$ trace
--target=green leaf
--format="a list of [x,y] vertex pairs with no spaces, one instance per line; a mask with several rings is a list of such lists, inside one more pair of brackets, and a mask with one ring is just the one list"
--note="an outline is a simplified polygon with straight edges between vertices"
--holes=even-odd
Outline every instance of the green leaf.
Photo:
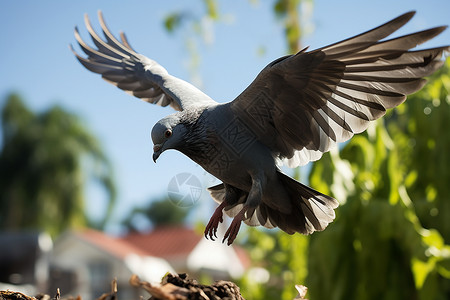
[[178,12],[174,12],[166,16],[164,20],[164,26],[166,30],[170,33],[172,33],[179,28],[182,22],[183,18],[183,14]]

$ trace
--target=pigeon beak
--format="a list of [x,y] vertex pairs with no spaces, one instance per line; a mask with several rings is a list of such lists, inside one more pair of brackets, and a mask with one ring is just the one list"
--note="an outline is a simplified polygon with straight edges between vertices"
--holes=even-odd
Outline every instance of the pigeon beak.
[[153,156],[153,161],[156,163],[157,160],[160,154],[161,153],[154,153]]
[[158,158],[162,152],[161,149],[162,149],[162,145],[160,144],[155,144],[153,148],[154,153],[153,154],[153,160],[156,164],[156,162]]

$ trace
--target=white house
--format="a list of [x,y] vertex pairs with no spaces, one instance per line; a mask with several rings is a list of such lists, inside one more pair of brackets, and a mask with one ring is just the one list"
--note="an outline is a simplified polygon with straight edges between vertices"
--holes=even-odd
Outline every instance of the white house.
[[176,226],[177,227],[166,227],[158,228],[146,234],[138,233],[129,234],[121,239],[144,251],[158,257],[165,259],[179,273],[186,272],[192,277],[198,277],[202,274],[206,274],[215,280],[222,279],[224,280],[241,277],[250,263],[247,253],[241,248],[236,246],[228,246],[218,241],[214,241],[208,240],[202,235],[189,228]]
[[198,278],[202,275],[206,275],[214,279],[228,279],[241,277],[249,262],[247,255],[241,248],[225,245],[218,241],[214,242],[206,240],[203,236],[188,228],[182,227],[165,227],[156,229],[146,234],[134,233],[121,237],[113,237],[101,232],[90,229],[67,232],[55,240],[53,249],[50,256],[50,289],[60,288],[63,295],[81,296],[83,300],[95,299],[105,292],[109,292],[111,281],[116,278],[118,285],[119,299],[138,299],[139,295],[147,295],[130,286],[128,282],[132,274],[136,274],[143,280],[151,282],[160,282],[162,277],[168,272],[187,273],[194,278]]
[[109,292],[112,280],[116,277],[120,299],[137,299],[140,292],[130,286],[128,282],[132,274],[138,275],[141,279],[151,282],[159,282],[166,272],[175,272],[170,265],[163,259],[152,256],[140,249],[120,239],[112,237],[98,231],[87,229],[88,230],[66,232],[56,240],[50,258],[51,269],[50,274],[51,288],[60,288],[63,295],[71,294],[75,296],[80,295],[82,299],[95,299],[104,293]]

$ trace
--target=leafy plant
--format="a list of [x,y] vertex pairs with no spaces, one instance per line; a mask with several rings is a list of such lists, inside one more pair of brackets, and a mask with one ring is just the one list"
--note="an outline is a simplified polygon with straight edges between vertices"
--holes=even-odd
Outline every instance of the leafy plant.
[[8,98],[2,111],[2,147],[0,153],[0,229],[6,230],[29,229],[42,230],[55,235],[70,227],[79,227],[87,224],[88,220],[84,208],[84,185],[88,179],[94,179],[102,185],[107,193],[109,202],[108,210],[103,220],[94,225],[102,227],[110,213],[116,196],[111,167],[97,140],[82,124],[77,117],[56,106],[42,113],[36,114],[27,108],[18,95],[12,94]]

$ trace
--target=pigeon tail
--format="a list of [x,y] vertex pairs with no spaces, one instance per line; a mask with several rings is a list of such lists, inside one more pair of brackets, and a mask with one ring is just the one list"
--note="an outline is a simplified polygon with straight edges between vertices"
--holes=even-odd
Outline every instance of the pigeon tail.
[[283,183],[291,198],[291,202],[293,205],[292,213],[288,214],[284,214],[270,209],[268,217],[270,221],[284,231],[290,234],[297,232],[304,234],[310,234],[316,231],[321,231],[325,229],[329,223],[333,221],[335,217],[334,209],[337,208],[339,203],[333,198],[323,194],[278,171],[279,178]]
[[[292,205],[292,210],[287,214],[280,211],[264,202],[261,202],[257,208],[248,213],[242,221],[249,226],[263,226],[267,228],[271,228],[278,227],[289,234],[293,234],[297,232],[304,234],[310,234],[316,231],[322,231],[334,220],[335,216],[334,209],[338,206],[338,202],[333,198],[323,194],[299,182],[280,172],[277,172],[278,177],[290,197]],[[224,203],[225,197],[225,187],[222,183],[208,189],[216,202],[220,204],[219,208],[225,212],[229,217],[234,218],[244,209],[248,193],[243,191],[233,203]],[[204,231],[211,233],[211,229]],[[277,199],[272,199],[269,201],[277,201]]]

